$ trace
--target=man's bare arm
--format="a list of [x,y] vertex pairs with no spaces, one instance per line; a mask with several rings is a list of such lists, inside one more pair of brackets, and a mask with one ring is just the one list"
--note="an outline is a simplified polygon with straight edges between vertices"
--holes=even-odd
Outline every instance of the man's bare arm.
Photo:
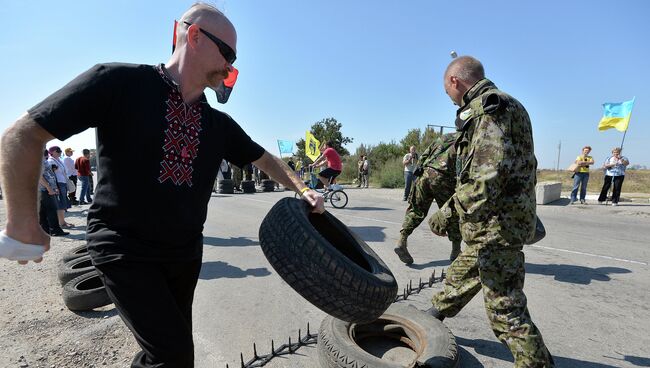
[[305,191],[306,185],[300,180],[286,163],[279,158],[265,151],[261,158],[253,162],[254,165],[259,168],[281,184],[289,188],[298,193],[301,193],[303,198],[314,208],[314,212],[323,213],[324,209],[323,197],[318,193],[312,190]]
[[37,211],[37,185],[41,171],[43,152],[46,143],[55,138],[28,116],[26,113],[3,133],[0,146],[0,181],[2,185],[7,216],[6,234],[12,238],[21,242],[31,244],[42,244],[49,248],[49,239],[39,226]]

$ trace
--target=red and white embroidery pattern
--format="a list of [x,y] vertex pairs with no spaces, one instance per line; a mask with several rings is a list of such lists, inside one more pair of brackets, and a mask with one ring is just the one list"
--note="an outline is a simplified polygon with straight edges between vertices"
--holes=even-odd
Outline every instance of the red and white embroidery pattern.
[[163,159],[160,164],[160,175],[158,179],[161,184],[169,180],[175,185],[180,186],[186,183],[190,188],[192,184],[193,163],[198,154],[199,134],[201,130],[201,114],[202,106],[200,102],[190,106],[185,103],[176,88],[173,87],[166,102],[167,107],[165,119],[167,123],[167,127],[164,132]]

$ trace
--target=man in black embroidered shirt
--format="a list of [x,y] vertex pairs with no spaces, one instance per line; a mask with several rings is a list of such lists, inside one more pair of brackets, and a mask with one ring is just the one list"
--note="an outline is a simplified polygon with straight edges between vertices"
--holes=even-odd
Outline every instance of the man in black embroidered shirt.
[[[272,156],[250,138],[231,117],[210,107],[203,93],[206,87],[216,89],[228,75],[235,59],[236,33],[232,24],[220,11],[208,5],[196,4],[183,14],[176,31],[177,45],[167,65],[99,64],[87,71],[31,109],[3,134],[0,173],[5,192],[8,219],[6,235],[25,244],[39,244],[49,248],[49,237],[40,229],[36,208],[36,187],[40,170],[40,157],[44,144],[55,137],[63,140],[90,127],[97,127],[99,176],[95,199],[89,211],[87,231],[88,249],[111,298],[142,349],[133,360],[132,367],[192,367],[194,363],[191,314],[193,295],[201,266],[203,226],[217,167],[223,158],[240,167],[251,162],[285,186],[303,194],[302,198],[313,206],[315,212],[323,212],[323,200],[317,193],[308,189],[279,158]],[[12,163],[19,159],[23,162],[19,173]],[[138,155],[129,155],[129,147],[138,147]],[[132,191],[133,179],[138,183],[139,191]]]

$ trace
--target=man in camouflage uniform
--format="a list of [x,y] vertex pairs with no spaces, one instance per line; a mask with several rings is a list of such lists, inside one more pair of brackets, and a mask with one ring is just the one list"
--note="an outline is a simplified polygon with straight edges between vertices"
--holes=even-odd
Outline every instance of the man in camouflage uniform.
[[498,90],[494,84],[484,77],[484,69],[479,61],[469,56],[456,58],[445,71],[445,90],[458,107],[456,123],[460,136],[456,145],[457,157],[457,181],[455,193],[447,204],[431,217],[432,231],[443,236],[448,229],[448,220],[454,207],[459,217],[461,234],[467,246],[449,268],[443,291],[433,296],[431,314],[441,319],[455,316],[482,288],[485,306],[491,327],[497,338],[509,348],[514,357],[516,367],[554,367],[553,360],[543,341],[541,334],[530,317],[523,288],[525,274],[523,244],[534,237],[536,219],[535,190],[537,162],[534,153],[531,123],[525,108],[514,98]]
[[231,165],[232,171],[232,172],[233,189],[240,190],[241,190],[240,186],[241,182],[243,179],[243,170],[239,167],[233,164]]
[[[454,144],[459,134],[447,134],[436,139],[425,151],[420,157],[420,165],[414,174],[416,178],[415,182],[410,191],[409,202],[400,234],[400,239],[394,251],[406,265],[413,263],[413,259],[407,249],[407,238],[425,218],[434,198],[439,208],[443,206],[454,193],[456,180],[455,164],[456,156]],[[449,226],[448,237],[452,242],[452,249],[449,260],[454,260],[460,252],[460,246],[462,239],[459,230],[457,216],[452,216],[454,224]]]

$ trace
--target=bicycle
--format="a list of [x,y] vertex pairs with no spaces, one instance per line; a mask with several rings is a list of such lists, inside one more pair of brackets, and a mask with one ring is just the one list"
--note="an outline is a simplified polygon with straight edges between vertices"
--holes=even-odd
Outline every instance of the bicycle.
[[[309,188],[318,192],[322,194],[325,202],[327,203],[329,201],[333,207],[339,209],[343,208],[347,205],[348,201],[348,197],[344,190],[342,186],[337,184],[332,184],[332,178],[330,178],[328,184],[330,189],[326,190],[323,188],[316,188],[319,181],[315,174],[311,173],[311,180],[305,182]],[[295,192],[295,198],[300,198],[301,194]]]

